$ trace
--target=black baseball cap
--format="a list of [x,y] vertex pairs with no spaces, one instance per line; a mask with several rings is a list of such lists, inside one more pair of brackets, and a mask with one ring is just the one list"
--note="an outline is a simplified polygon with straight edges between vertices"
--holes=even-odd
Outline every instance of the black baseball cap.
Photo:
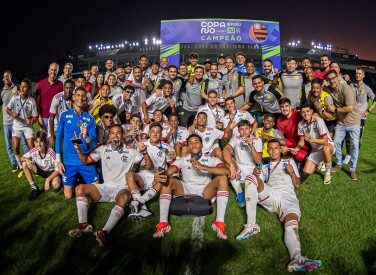
[[197,53],[192,52],[192,54],[191,52],[189,58],[193,58],[198,59],[199,57]]
[[217,59],[219,60],[220,59],[225,59],[226,58],[224,54],[222,53],[220,54],[219,55]]
[[131,64],[132,63],[127,62],[124,67],[124,68],[127,67],[132,67]]
[[204,63],[205,64],[212,64],[213,63],[210,59],[206,59]]

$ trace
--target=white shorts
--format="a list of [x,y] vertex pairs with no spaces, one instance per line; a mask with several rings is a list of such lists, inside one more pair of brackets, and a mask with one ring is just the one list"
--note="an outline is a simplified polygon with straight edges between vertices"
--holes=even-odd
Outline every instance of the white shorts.
[[12,135],[13,136],[20,138],[22,138],[22,137],[24,134],[26,139],[33,138],[34,134],[33,128],[25,126],[26,127],[18,128],[13,128]]
[[[324,153],[322,148],[321,150],[315,151],[310,153],[308,157],[308,159],[317,165],[319,165],[320,162],[324,160]],[[336,154],[335,153],[335,148],[336,148],[333,142],[329,141],[328,144],[332,145],[334,150],[333,151],[332,155]]]
[[[238,176],[237,178],[239,182],[244,183],[245,181],[246,176],[251,175],[253,175],[253,171],[255,167],[254,165],[250,165],[238,164],[237,162],[238,170]],[[262,174],[258,176],[263,180],[263,176]]]
[[182,181],[179,181],[182,185],[184,189],[184,194],[189,194],[198,195],[203,197],[203,192],[207,185],[195,185],[187,184]]
[[137,173],[142,179],[144,183],[142,190],[148,190],[152,187],[154,179],[154,173],[151,172],[147,170],[143,170],[138,173]]
[[124,190],[128,190],[128,186],[125,184],[119,184],[111,182],[107,182],[109,183],[98,184],[94,184],[98,190],[101,196],[100,200],[97,202],[116,202],[116,198],[120,191]]
[[282,193],[277,190],[272,189],[271,187],[264,183],[264,190],[258,194],[259,198],[258,204],[265,208],[267,211],[276,213],[279,217],[281,223],[288,214],[297,214],[299,217],[299,221],[301,214],[300,209],[299,202],[295,194]]

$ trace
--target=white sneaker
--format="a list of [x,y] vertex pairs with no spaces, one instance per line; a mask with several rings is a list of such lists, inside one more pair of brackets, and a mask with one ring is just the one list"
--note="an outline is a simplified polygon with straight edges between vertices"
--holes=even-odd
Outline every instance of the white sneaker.
[[328,185],[329,184],[331,183],[331,174],[325,174],[324,179],[324,184]]
[[322,267],[322,262],[319,260],[311,260],[305,257],[301,256],[297,258],[292,260],[291,260],[287,267],[288,272],[293,272],[298,271],[309,272],[318,269],[321,265]]
[[350,162],[351,156],[350,155],[346,155],[343,161],[343,164],[348,164]]
[[254,235],[258,234],[260,232],[260,228],[259,225],[255,224],[245,224],[244,227],[243,231],[236,236],[236,240],[237,240],[241,241],[249,238]]

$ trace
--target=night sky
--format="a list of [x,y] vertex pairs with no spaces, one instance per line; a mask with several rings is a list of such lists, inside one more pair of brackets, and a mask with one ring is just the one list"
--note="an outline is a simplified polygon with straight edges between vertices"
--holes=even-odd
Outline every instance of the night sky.
[[2,29],[0,68],[2,72],[6,68],[12,70],[14,75],[20,77],[26,73],[31,73],[46,69],[47,75],[47,65],[58,58],[64,56],[66,52],[81,53],[89,44],[102,43],[111,43],[115,44],[125,40],[137,40],[142,41],[145,36],[150,38],[154,35],[159,38],[160,21],[169,19],[200,18],[231,18],[276,21],[280,21],[281,41],[289,41],[294,39],[309,43],[313,41],[350,49],[350,53],[358,54],[360,59],[376,60],[376,25],[374,14],[376,10],[371,1],[271,1],[192,1],[169,1],[165,0],[157,1],[74,1],[70,0],[56,1],[8,1],[2,7],[0,19]]

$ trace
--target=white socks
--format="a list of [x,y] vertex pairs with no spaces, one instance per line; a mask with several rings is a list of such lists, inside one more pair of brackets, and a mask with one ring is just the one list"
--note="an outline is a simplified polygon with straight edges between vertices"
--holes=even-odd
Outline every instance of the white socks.
[[256,219],[257,207],[258,199],[257,182],[254,176],[247,176],[246,180],[245,181],[245,201],[247,217],[247,224],[256,224]]
[[295,259],[301,256],[301,245],[298,232],[298,221],[296,220],[291,220],[284,225],[285,229],[284,240],[286,246],[289,252],[290,256],[291,259]]
[[118,222],[124,215],[124,209],[119,206],[115,205],[111,212],[109,217],[104,227],[103,226],[103,231],[107,231],[107,233],[111,233],[110,232]]
[[229,192],[227,191],[218,191],[217,194],[217,214],[216,221],[224,222],[224,220],[226,209],[227,208]]
[[169,208],[170,208],[171,200],[172,196],[169,194],[161,194],[160,197],[159,201],[160,207],[160,222],[168,222]]
[[78,215],[78,219],[79,223],[87,223],[88,219],[88,200],[84,197],[76,197],[76,202]]

